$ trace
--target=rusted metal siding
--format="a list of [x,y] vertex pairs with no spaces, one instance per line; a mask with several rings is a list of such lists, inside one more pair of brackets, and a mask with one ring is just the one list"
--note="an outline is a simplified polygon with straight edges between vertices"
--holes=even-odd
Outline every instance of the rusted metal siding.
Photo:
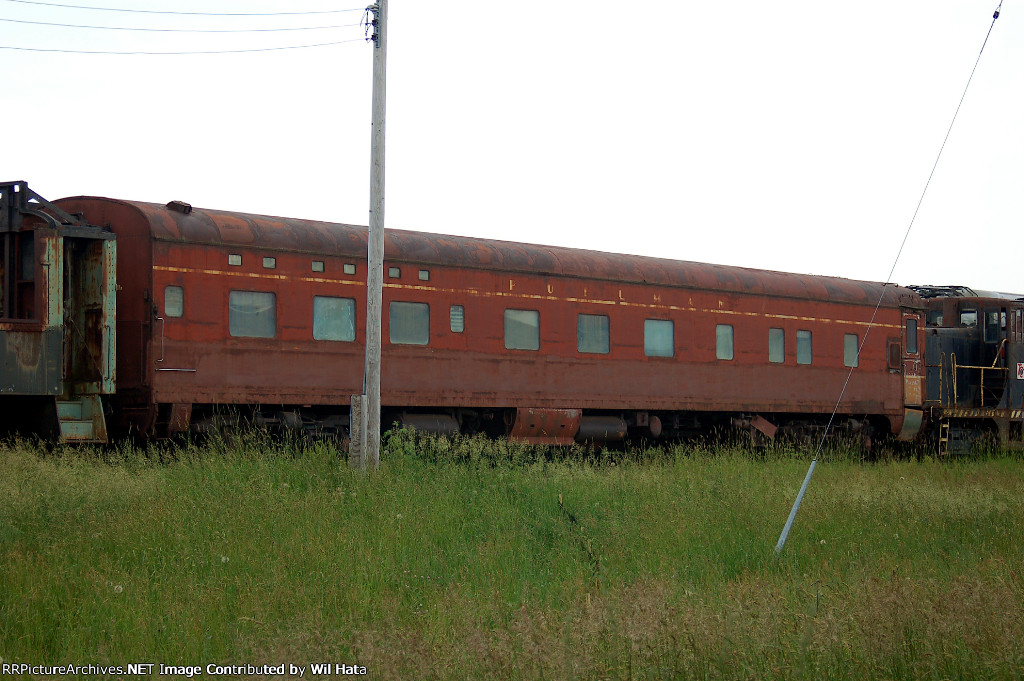
[[[904,428],[904,375],[887,367],[887,338],[902,334],[901,306],[921,304],[915,293],[891,285],[479,239],[388,230],[385,267],[398,267],[402,276],[385,279],[384,310],[393,301],[427,303],[431,307],[428,345],[389,345],[389,315],[384,315],[383,401],[387,405],[417,407],[482,407],[601,410],[616,409],[829,414],[846,378],[843,353],[844,333],[865,335],[876,302],[882,298],[875,325],[841,403],[839,413],[888,415],[895,434]],[[65,204],[116,231],[119,239],[119,377],[144,388],[151,404],[234,403],[345,405],[361,387],[364,337],[366,228],[202,210],[181,211],[151,204],[80,198]],[[233,338],[228,333],[228,299],[231,290],[274,292],[277,297],[277,327],[273,339]],[[354,298],[357,328],[354,342],[316,341],[311,337],[313,296]],[[503,315],[505,308],[536,310],[541,318],[539,351],[505,349]],[[612,350],[606,355],[580,354],[577,345],[576,314],[608,315]],[[673,357],[646,357],[642,329],[647,318],[674,322]],[[719,323],[735,326],[735,355],[729,362],[715,357],[715,328]],[[184,315],[178,319],[163,315],[166,286],[184,288]],[[770,328],[785,329],[785,364],[768,363],[768,337]],[[806,367],[795,362],[797,330],[813,334],[814,361]],[[463,306],[465,331],[452,332],[449,316],[450,305]],[[124,340],[130,324],[139,324],[141,344]],[[277,258],[274,269],[263,268],[262,256]],[[229,265],[230,254],[241,255],[242,265]],[[313,272],[312,260],[324,262],[324,272]]]

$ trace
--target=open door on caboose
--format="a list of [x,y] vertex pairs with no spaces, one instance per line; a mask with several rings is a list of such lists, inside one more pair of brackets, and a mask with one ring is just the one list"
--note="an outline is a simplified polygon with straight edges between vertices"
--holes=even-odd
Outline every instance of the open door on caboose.
[[102,397],[114,392],[115,241],[113,233],[88,224],[54,206],[20,182],[0,183],[0,378],[0,432],[32,434],[60,441],[103,442],[107,439]]

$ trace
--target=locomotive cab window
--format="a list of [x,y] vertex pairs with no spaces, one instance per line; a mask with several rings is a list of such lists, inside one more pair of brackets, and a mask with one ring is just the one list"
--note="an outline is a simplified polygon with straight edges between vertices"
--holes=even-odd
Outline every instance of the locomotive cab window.
[[173,318],[179,318],[183,316],[183,288],[179,286],[166,286],[164,290],[164,317]]
[[644,323],[644,352],[647,357],[674,357],[674,324],[671,320],[648,319]]
[[313,300],[313,339],[318,340],[341,341],[355,341],[356,314],[356,304],[355,299],[319,296],[315,296]]
[[812,338],[812,332],[809,330],[797,330],[797,364],[806,365],[812,364],[813,357]]
[[582,353],[603,354],[608,354],[610,350],[609,325],[609,317],[601,315],[578,314],[578,351]]
[[230,291],[229,298],[229,334],[234,337],[273,338],[276,334],[276,295],[271,292],[241,291]]
[[844,366],[853,368],[859,366],[858,336],[855,334],[844,334]]
[[531,310],[505,309],[504,316],[505,349],[539,350],[539,311]]
[[720,324],[716,326],[716,358],[722,360],[732,360],[734,357],[734,330],[732,325]]
[[978,312],[974,309],[965,309],[960,311],[960,325],[966,327],[973,327],[977,326]]
[[785,331],[781,328],[769,328],[769,361],[772,363],[785,363]]
[[389,325],[390,343],[395,344],[429,345],[429,305],[425,303],[396,301],[390,303],[389,312]]

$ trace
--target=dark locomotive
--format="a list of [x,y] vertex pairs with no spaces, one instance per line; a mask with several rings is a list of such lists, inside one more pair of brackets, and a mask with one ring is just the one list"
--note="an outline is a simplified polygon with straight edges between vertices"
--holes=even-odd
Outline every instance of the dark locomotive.
[[[611,441],[637,437],[651,440],[736,428],[760,439],[822,431],[831,418],[833,432],[871,439],[930,440],[942,452],[965,448],[981,435],[992,434],[1007,448],[1022,448],[1024,365],[1024,302],[947,288],[919,288],[389,229],[386,235],[382,391],[384,421],[436,432],[485,432],[533,442]],[[19,182],[0,185],[4,239],[0,385],[5,425],[71,441],[106,441],[108,432],[153,437],[220,429],[239,413],[263,424],[345,438],[351,397],[361,392],[365,331],[366,227],[195,209],[181,201],[161,205],[86,196],[47,202]]]

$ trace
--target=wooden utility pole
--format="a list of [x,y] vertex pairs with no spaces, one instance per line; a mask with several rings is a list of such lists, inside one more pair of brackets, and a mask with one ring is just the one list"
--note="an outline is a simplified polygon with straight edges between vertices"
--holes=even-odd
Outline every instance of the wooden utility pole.
[[387,0],[379,0],[366,9],[372,14],[373,43],[372,139],[371,144],[371,190],[368,245],[367,303],[365,361],[362,410],[353,409],[353,421],[361,411],[360,423],[352,425],[354,431],[359,431],[361,442],[357,443],[352,453],[359,458],[352,463],[362,468],[375,468],[379,465],[381,401],[380,395],[381,373],[381,329],[384,249],[386,65],[387,15]]

